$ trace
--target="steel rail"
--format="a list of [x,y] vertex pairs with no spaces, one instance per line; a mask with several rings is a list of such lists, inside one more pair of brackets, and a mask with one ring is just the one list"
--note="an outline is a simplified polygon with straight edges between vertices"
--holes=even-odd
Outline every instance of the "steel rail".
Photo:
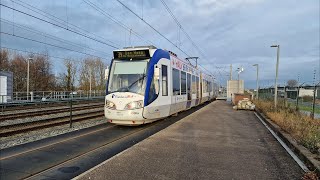
[[[51,113],[56,113],[69,112],[71,108],[67,107],[63,107],[65,108],[53,109],[47,109],[36,111],[31,111],[16,113],[0,115],[0,121],[11,120],[13,120],[23,118],[39,116],[43,115],[47,115]],[[102,103],[93,105],[78,106],[73,108],[73,111],[77,111],[81,110],[90,109],[97,107],[102,107],[105,105]]]
[[[48,119],[29,122],[22,123],[11,125],[1,126],[0,129],[0,137],[5,137],[14,135],[27,132],[46,128],[64,125],[70,123],[69,115],[67,115],[63,117],[56,117]],[[81,113],[79,114],[73,115],[73,119],[72,122],[78,122],[82,121],[96,118],[101,117],[101,119],[104,115],[104,114],[102,110],[97,110],[99,111]]]

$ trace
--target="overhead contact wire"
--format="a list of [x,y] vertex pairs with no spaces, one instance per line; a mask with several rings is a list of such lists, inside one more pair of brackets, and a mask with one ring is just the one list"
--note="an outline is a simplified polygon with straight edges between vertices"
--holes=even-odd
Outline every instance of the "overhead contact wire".
[[38,17],[25,12],[19,10],[5,5],[4,4],[0,4],[2,6],[15,11],[28,16],[39,20],[47,23],[58,27],[74,33],[87,38],[95,41],[106,45],[110,47],[118,49],[120,47],[117,47],[113,45],[106,43],[95,38],[93,38],[89,36],[78,32],[67,28],[62,26],[55,23],[53,23],[51,22]]

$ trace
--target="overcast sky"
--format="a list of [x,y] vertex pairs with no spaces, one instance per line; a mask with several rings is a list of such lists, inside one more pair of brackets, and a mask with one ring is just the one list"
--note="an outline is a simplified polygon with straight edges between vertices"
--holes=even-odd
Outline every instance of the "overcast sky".
[[[114,49],[132,45],[133,46],[152,44],[159,48],[171,50],[181,58],[188,56],[198,56],[200,64],[214,74],[225,85],[230,71],[230,64],[233,65],[233,78],[237,78],[236,68],[243,66],[244,72],[240,74],[240,78],[244,79],[246,88],[255,88],[256,70],[253,64],[259,64],[260,70],[260,87],[267,87],[274,84],[276,60],[276,48],[270,48],[271,44],[280,44],[279,84],[283,85],[288,79],[297,79],[299,74],[301,83],[313,84],[313,78],[314,70],[318,71],[316,77],[319,82],[320,60],[320,38],[319,33],[320,9],[319,0],[202,0],[164,0],[183,28],[199,48],[196,48],[172,18],[160,0],[120,0],[129,8],[171,41],[174,45],[161,36],[117,1],[113,0],[102,1],[92,0],[86,2],[81,0],[58,0],[54,1],[32,0],[1,0],[1,46],[25,51],[42,52],[47,51],[51,56],[67,58],[81,59],[89,55],[101,57],[105,62],[109,63]],[[54,67],[54,73],[58,73],[63,70],[62,59],[52,57],[51,60]],[[90,2],[102,10],[104,14],[89,6]],[[182,52],[174,46],[180,47],[187,55]],[[74,25],[82,29],[75,29]],[[57,37],[63,40],[53,39]],[[18,10],[14,12],[11,8]]]

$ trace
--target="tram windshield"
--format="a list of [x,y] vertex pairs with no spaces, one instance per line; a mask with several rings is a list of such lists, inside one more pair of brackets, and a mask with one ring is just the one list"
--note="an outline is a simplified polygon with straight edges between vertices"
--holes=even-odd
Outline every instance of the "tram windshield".
[[112,65],[109,82],[108,91],[109,93],[118,92],[130,92],[137,93],[143,95],[144,95],[145,91],[145,85],[148,62],[147,60],[142,60],[140,61],[114,61]]

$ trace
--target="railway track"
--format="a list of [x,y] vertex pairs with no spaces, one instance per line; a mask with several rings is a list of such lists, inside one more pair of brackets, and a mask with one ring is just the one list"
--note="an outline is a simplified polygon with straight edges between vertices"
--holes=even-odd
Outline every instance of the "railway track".
[[[70,107],[66,107],[66,106],[62,108],[50,109],[45,109],[34,111],[27,111],[15,113],[4,114],[0,115],[0,121],[11,120],[19,119],[24,118],[38,116],[51,114],[56,113],[70,112]],[[90,109],[94,108],[103,107],[104,104],[103,103],[99,103],[97,104],[92,104],[81,106],[76,106],[72,108],[72,111],[77,111],[81,110]]]
[[[5,179],[42,179],[45,177],[55,177],[52,179],[70,179],[82,173],[100,163],[146,138],[176,122],[201,108],[204,106],[200,106],[182,113],[178,116],[171,117],[166,120],[158,121],[153,123],[135,127],[129,127],[113,125],[108,123],[71,133],[69,133],[74,135],[64,135],[55,137],[56,140],[47,142],[43,139],[41,143],[27,144],[27,147],[9,152],[3,152],[0,159],[6,167],[10,169],[12,167],[17,168],[16,164],[19,164],[20,170],[22,172],[29,170],[26,174],[21,173],[17,175],[16,171],[9,172],[4,174]],[[41,159],[40,166],[38,163],[34,163],[33,159]],[[89,141],[91,145],[87,145]],[[33,167],[30,171],[29,167]]]
[[[169,117],[168,119],[136,127],[124,127],[111,124],[105,124],[75,132],[73,132],[73,135],[56,137],[54,141],[51,141],[26,145],[25,147],[14,149],[10,152],[4,152],[0,158],[2,165],[6,167],[3,174],[4,179],[43,179],[49,177],[53,179],[70,179],[75,177],[93,167],[112,157],[118,153],[130,147],[144,139],[180,120],[203,107],[203,105],[181,113],[177,116]],[[13,169],[17,171],[11,171],[10,169]]]
[[[22,104],[0,104],[0,109],[1,107],[0,115],[1,113],[1,111],[8,112],[16,111],[21,110],[29,110],[43,108],[49,108],[65,106],[69,104],[71,102],[69,101],[65,101],[47,102],[40,102],[42,101],[38,102],[27,104],[29,103],[25,104],[21,103]],[[103,102],[103,99],[97,99],[95,100],[75,100],[74,99],[73,104],[78,105],[82,104],[86,104],[91,103],[89,104]]]
[[[4,137],[11,136],[17,134],[24,133],[30,131],[41,129],[58,126],[64,125],[70,123],[70,115],[63,115],[65,116],[53,117],[46,119],[40,120],[21,123],[8,125],[0,126],[0,137]],[[102,108],[97,108],[96,110],[89,112],[83,112],[72,115],[72,122],[77,122],[98,118],[103,118],[104,114]]]

